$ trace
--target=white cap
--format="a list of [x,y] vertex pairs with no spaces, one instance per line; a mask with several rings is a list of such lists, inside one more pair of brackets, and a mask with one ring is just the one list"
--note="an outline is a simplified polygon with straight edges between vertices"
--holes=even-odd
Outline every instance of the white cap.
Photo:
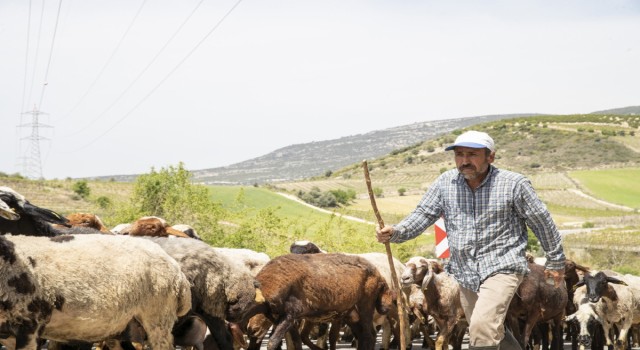
[[452,150],[457,146],[475,148],[487,148],[493,152],[495,151],[495,147],[493,139],[485,132],[473,131],[467,131],[457,137],[454,144],[444,149],[447,151]]

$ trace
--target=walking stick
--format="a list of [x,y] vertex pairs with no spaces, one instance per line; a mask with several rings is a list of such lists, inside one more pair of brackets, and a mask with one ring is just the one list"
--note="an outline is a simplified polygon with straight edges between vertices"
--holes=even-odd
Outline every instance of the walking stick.
[[[400,331],[400,350],[406,350],[405,333],[405,321],[404,317],[405,313],[404,309],[405,303],[404,296],[400,287],[394,264],[392,253],[389,242],[384,242],[392,279],[392,290],[395,290],[397,297],[398,315]],[[385,227],[384,222],[379,212],[372,188],[370,176],[367,161],[364,159],[363,164],[364,174],[369,196],[373,210],[378,222],[380,228]]]

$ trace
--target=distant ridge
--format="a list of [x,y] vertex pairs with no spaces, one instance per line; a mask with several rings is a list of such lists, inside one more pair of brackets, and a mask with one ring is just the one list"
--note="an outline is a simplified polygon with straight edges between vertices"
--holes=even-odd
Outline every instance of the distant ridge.
[[503,119],[532,116],[540,114],[515,114],[491,115],[421,122],[330,140],[292,145],[281,148],[262,156],[228,166],[201,170],[191,170],[195,182],[209,184],[227,184],[232,185],[261,183],[279,181],[293,181],[320,175],[330,170],[335,170],[362,160],[376,158],[387,154],[394,150],[416,144],[454,130],[481,123]]
[[601,111],[597,111],[589,114],[603,114],[624,115],[640,115],[640,106],[630,106],[628,107],[618,108],[605,110]]

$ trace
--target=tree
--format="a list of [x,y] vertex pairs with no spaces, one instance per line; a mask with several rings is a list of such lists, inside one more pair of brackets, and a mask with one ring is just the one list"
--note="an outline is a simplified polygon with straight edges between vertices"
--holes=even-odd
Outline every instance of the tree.
[[398,191],[399,196],[404,196],[404,195],[406,192],[406,188],[399,188]]

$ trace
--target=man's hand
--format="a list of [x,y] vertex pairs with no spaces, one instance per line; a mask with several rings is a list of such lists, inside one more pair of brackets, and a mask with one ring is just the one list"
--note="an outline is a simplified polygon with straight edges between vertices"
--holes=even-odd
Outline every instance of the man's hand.
[[378,242],[383,243],[388,243],[393,234],[394,230],[392,226],[385,226],[385,227],[381,229],[380,227],[376,226],[376,235]]
[[548,284],[552,284],[555,288],[559,288],[564,283],[564,269],[558,270],[553,270],[545,269],[544,274],[544,276]]

